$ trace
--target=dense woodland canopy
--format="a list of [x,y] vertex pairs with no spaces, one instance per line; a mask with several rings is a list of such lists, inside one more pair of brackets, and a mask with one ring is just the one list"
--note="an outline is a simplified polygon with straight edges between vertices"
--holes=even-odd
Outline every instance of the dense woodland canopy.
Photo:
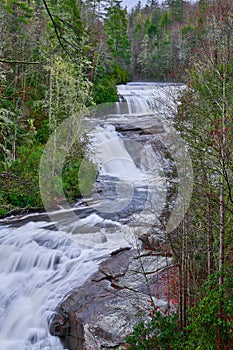
[[[233,202],[233,136],[233,5],[231,0],[201,0],[197,1],[167,0],[161,3],[155,0],[148,1],[147,6],[141,6],[140,2],[128,13],[119,0],[26,0],[0,0],[0,206],[0,215],[12,213],[15,209],[41,207],[38,179],[38,165],[45,145],[50,135],[65,118],[75,115],[79,118],[80,112],[93,105],[117,100],[116,85],[132,80],[144,80],[185,82],[187,87],[180,101],[175,123],[188,145],[192,158],[194,174],[194,193],[189,210],[179,228],[167,237],[167,243],[171,248],[175,263],[179,271],[177,283],[179,302],[178,321],[175,315],[165,318],[156,313],[151,324],[139,326],[129,340],[132,349],[233,349],[233,299],[232,292],[233,236],[232,232]],[[83,154],[81,141],[67,159],[63,173],[63,185],[70,202],[80,194],[75,174]]]

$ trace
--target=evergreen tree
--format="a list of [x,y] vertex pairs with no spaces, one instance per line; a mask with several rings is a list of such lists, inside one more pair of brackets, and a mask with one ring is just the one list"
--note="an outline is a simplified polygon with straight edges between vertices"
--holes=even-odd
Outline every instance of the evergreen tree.
[[126,10],[122,9],[120,0],[112,0],[106,10],[104,21],[104,29],[107,36],[107,42],[111,51],[114,60],[114,64],[118,64],[123,66],[125,69],[129,65],[130,61],[130,54],[128,33],[127,29],[127,25]]

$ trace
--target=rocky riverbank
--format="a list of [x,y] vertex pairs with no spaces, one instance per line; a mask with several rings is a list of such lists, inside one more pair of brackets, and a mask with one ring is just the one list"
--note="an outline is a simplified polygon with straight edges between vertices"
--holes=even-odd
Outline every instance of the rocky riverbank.
[[60,337],[66,348],[74,350],[124,349],[125,339],[139,321],[147,319],[150,314],[154,310],[161,309],[164,313],[168,308],[168,303],[165,299],[159,299],[155,297],[154,288],[159,275],[163,271],[171,267],[172,263],[171,258],[162,257],[157,253],[153,253],[146,251],[140,252],[134,249],[127,248],[113,252],[109,258],[100,264],[99,270],[95,273],[79,288],[72,291],[67,297],[58,307],[50,325],[51,334]]

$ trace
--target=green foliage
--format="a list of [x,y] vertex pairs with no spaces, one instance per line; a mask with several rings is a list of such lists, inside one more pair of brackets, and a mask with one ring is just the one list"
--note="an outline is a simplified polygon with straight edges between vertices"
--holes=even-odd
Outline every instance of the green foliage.
[[68,162],[65,163],[65,165],[62,176],[63,184],[63,188],[67,198],[70,203],[72,203],[76,198],[80,196],[79,183],[78,178],[79,168],[81,160],[80,158],[76,159],[73,159]]
[[184,76],[184,72],[181,68],[185,57],[180,34],[183,24],[179,23],[183,14],[179,12],[180,7],[183,11],[183,2],[178,0],[176,1],[168,1],[164,7],[160,6],[157,2],[151,2],[151,5],[141,9],[141,11],[132,11],[129,22],[130,28],[132,47],[132,52],[133,56],[132,61],[132,66],[133,72],[136,76],[136,79],[145,79],[161,81],[179,80],[180,78]]
[[[47,3],[55,23],[52,23],[47,13],[38,2],[14,1],[4,1],[0,9],[1,33],[1,58],[8,63],[0,63],[0,178],[1,188],[0,193],[1,205],[0,209],[2,215],[15,208],[42,206],[38,182],[38,171],[40,158],[42,154],[43,146],[48,140],[52,131],[67,117],[76,115],[78,119],[80,110],[93,103],[91,96],[91,83],[89,82],[90,62],[89,58],[90,46],[88,42],[88,35],[83,30],[80,12],[80,6],[77,2],[71,1],[58,2],[52,1]],[[79,193],[74,184],[74,171],[79,163],[82,152],[81,149],[77,160],[67,163],[67,169],[64,176],[64,186],[69,199]]]
[[115,80],[115,84],[123,84],[129,81],[129,75],[126,71],[126,70],[122,68],[123,67],[117,64],[113,66],[113,70],[112,75],[113,76]]
[[160,22],[160,27],[163,28],[169,27],[168,26],[170,22],[169,17],[169,15],[167,11],[166,10],[162,15]]
[[84,146],[80,144],[76,143],[69,154],[63,167],[62,176],[62,185],[67,199],[71,203],[78,197],[87,197],[91,195],[93,189],[93,185],[96,180],[98,173],[97,166],[90,161],[85,158],[84,159],[82,154]]
[[[91,103],[90,92],[90,84],[83,74],[82,70],[82,66],[78,67],[68,59],[64,59],[60,56],[54,56],[53,61],[47,68],[49,72],[49,90],[46,97],[45,103],[48,107],[49,121],[49,125],[50,131],[54,131],[57,126],[61,121],[74,115],[78,115],[87,103]],[[82,64],[87,64],[90,62],[84,60]]]
[[[48,40],[48,48],[54,47],[56,54],[60,53],[64,57],[68,58],[74,63],[78,63],[79,59],[85,55],[86,45],[83,44],[83,42],[85,35],[82,23],[80,11],[80,6],[77,1],[69,0],[63,1],[51,1],[49,5],[50,16],[52,16],[53,21],[47,21],[47,33],[46,33]],[[46,46],[42,49],[46,51]]]
[[98,104],[109,102],[115,102],[118,100],[117,91],[116,85],[113,77],[107,75],[94,84],[93,91],[93,93],[94,101]]
[[157,29],[155,25],[154,24],[150,24],[148,27],[147,32],[150,38],[151,37],[152,37],[156,35],[157,31]]
[[47,118],[45,119],[40,119],[38,115],[37,123],[39,120],[38,126],[36,128],[36,133],[35,138],[37,141],[38,142],[42,144],[45,144],[48,139],[50,134],[49,127],[49,122]]
[[28,146],[23,146],[19,147],[17,159],[13,162],[6,172],[1,172],[0,183],[1,213],[4,214],[11,209],[16,208],[24,208],[37,207],[42,205],[40,195],[38,180],[38,171],[40,159],[43,151],[43,147],[40,144]]
[[129,345],[130,343],[129,349],[134,350],[157,350],[181,349],[180,345],[182,342],[182,333],[179,332],[177,314],[166,316],[159,312],[155,312],[151,320],[146,322],[140,322],[134,329],[133,333],[126,340]]
[[185,1],[183,0],[172,0],[170,4],[170,16],[173,21],[178,21],[182,22],[184,19],[184,5]]
[[98,169],[96,165],[90,161],[85,159],[82,163],[79,170],[79,180],[78,185],[79,183],[79,188],[80,192],[83,197],[87,197],[92,195],[93,186],[97,178],[98,174]]
[[113,0],[111,4],[107,9],[106,14],[104,18],[104,29],[107,36],[107,42],[111,51],[115,64],[122,64],[124,68],[129,64],[130,60],[130,52],[129,48],[130,48],[128,35],[127,28],[127,23],[126,10],[122,9],[121,6],[120,1],[116,0]]
[[190,308],[188,315],[187,326],[180,332],[178,322],[178,315],[176,314],[166,316],[158,312],[154,313],[152,320],[145,322],[140,322],[134,329],[132,334],[126,339],[130,349],[135,350],[171,350],[204,350],[208,349],[212,350],[216,350],[220,334],[221,349],[230,349],[230,345],[233,341],[232,327],[233,315],[232,317],[233,303],[233,286],[232,269],[225,274],[224,284],[220,287],[218,281],[219,277],[219,273],[211,275],[201,288],[196,306]]
[[200,299],[196,306],[190,310],[190,315],[188,319],[188,326],[185,328],[188,335],[188,344],[191,349],[198,349],[202,350],[209,349],[215,350],[220,334],[221,340],[221,348],[228,349],[233,341],[232,327],[233,293],[232,294],[233,284],[232,271],[228,271],[225,276],[224,284],[219,287],[219,274],[214,274],[209,277],[201,291]]
[[100,104],[100,103],[113,102],[117,102],[118,100],[117,89],[117,84],[121,84],[126,83],[129,79],[129,75],[120,65],[116,64],[115,65],[111,67],[109,71],[105,73],[102,77],[97,77],[94,82],[93,91],[93,96],[95,103]]

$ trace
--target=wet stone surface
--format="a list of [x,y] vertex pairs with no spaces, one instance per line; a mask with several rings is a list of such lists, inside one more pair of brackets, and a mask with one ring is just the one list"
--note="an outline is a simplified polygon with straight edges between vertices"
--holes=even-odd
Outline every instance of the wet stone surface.
[[125,343],[125,338],[139,321],[147,319],[149,313],[152,308],[152,302],[164,312],[168,306],[165,300],[156,299],[151,293],[154,285],[154,279],[158,271],[161,271],[166,265],[165,259],[160,256],[151,256],[146,252],[141,252],[139,257],[137,250],[128,250],[127,248],[114,253],[106,260],[100,264],[99,270],[95,273],[84,283],[82,287],[72,291],[62,303],[58,307],[50,325],[50,330],[51,334],[61,337],[65,347],[71,350],[83,350],[114,349]]

